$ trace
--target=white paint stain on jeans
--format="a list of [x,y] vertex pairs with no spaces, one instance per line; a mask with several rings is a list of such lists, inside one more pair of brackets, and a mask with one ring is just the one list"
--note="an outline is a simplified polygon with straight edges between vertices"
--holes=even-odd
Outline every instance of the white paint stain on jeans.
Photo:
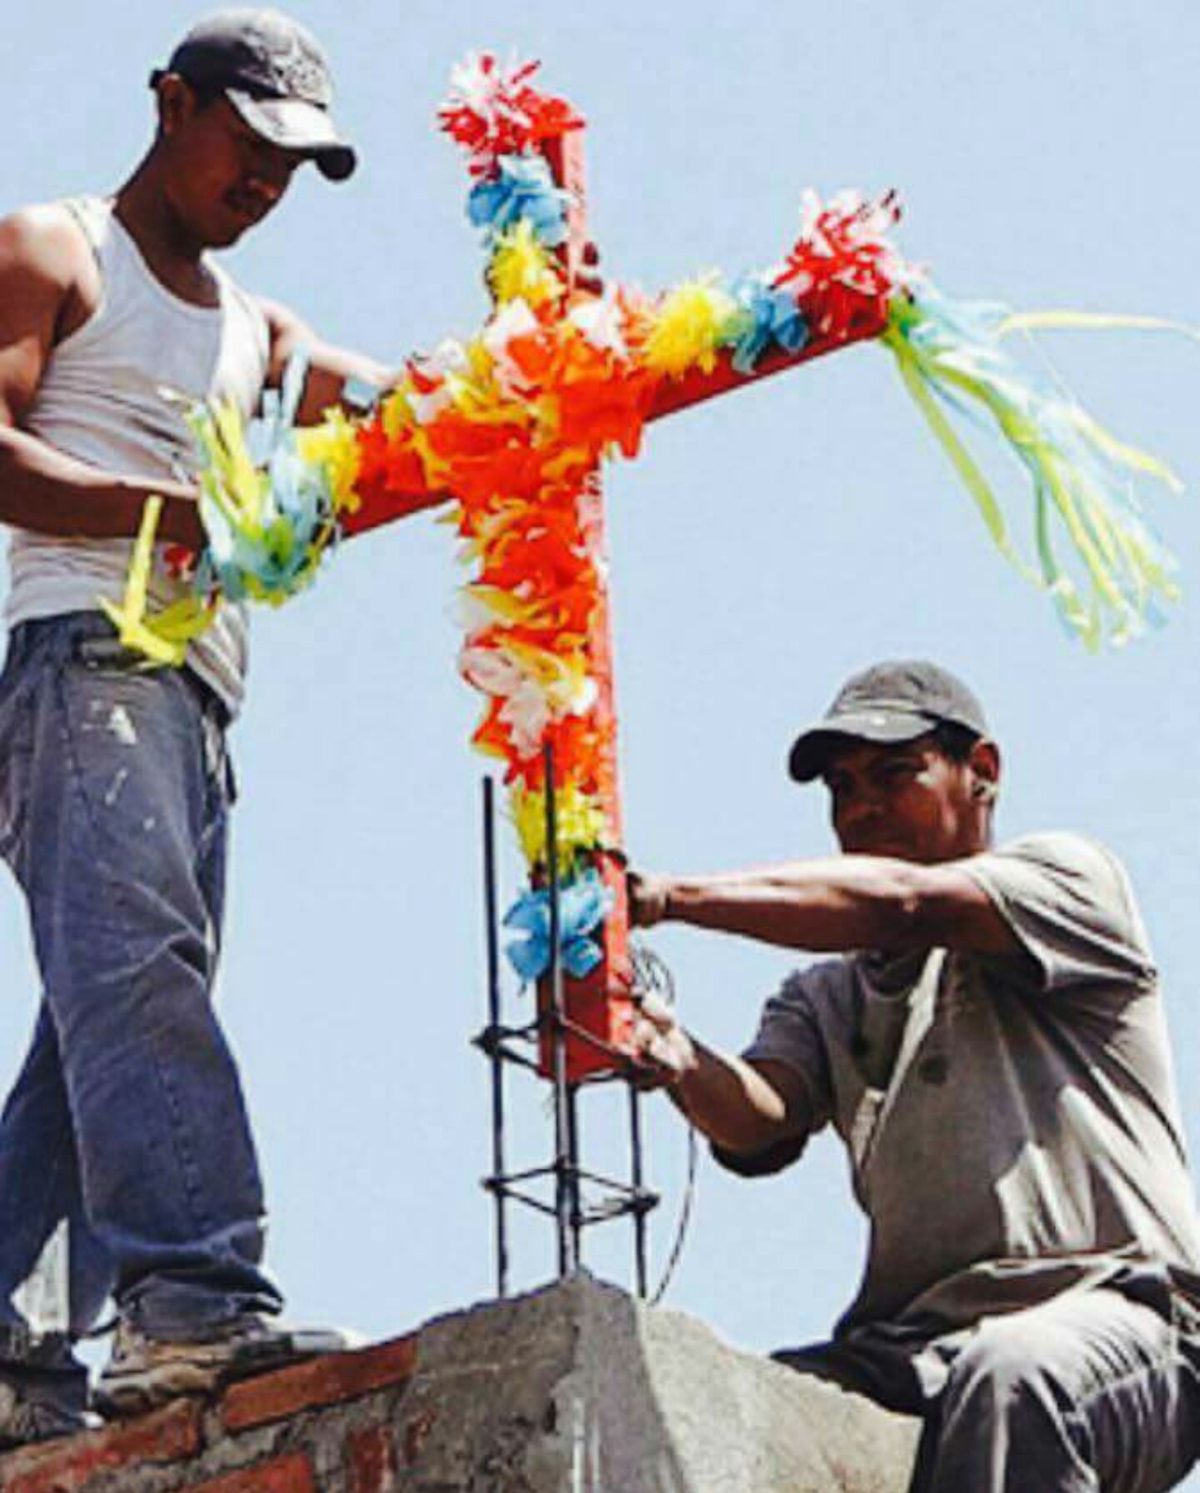
[[118,741],[127,746],[137,745],[138,736],[128,709],[123,704],[114,704],[111,708],[107,721],[107,728]]
[[129,769],[122,768],[117,771],[104,795],[105,806],[112,807],[115,803],[129,775]]

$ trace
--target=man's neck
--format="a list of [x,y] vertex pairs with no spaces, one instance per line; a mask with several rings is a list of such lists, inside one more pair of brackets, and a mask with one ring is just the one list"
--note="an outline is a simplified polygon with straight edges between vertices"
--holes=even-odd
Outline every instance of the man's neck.
[[154,156],[151,152],[116,195],[114,210],[119,221],[134,240],[151,272],[173,294],[192,304],[209,307],[219,304],[218,290],[212,274],[203,261],[205,245],[188,232],[174,211],[160,180]]

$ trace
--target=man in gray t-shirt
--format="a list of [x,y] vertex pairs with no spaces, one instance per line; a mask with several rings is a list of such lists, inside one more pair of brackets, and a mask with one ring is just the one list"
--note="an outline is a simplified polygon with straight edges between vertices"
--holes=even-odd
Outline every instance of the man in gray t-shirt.
[[925,661],[881,664],[848,681],[824,719],[792,746],[791,775],[827,783],[842,857],[699,878],[630,875],[633,921],[647,927],[665,918],[837,956],[791,976],[765,1008],[756,1038],[740,1058],[713,1051],[685,1032],[666,1009],[648,1006],[638,1029],[639,1050],[683,1111],[711,1138],[718,1161],[746,1175],[774,1171],[798,1158],[811,1134],[831,1123],[849,1149],[856,1195],[872,1224],[862,1287],[827,1345],[780,1355],[800,1368],[832,1375],[926,1419],[913,1487],[923,1493],[1107,1490],[1152,1493],[1174,1486],[1200,1454],[1200,1339],[1194,1327],[1200,1232],[1186,1163],[1154,967],[1125,872],[1106,850],[1072,833],[1037,834],[993,850],[990,829],[1001,763],[977,700],[957,679]]

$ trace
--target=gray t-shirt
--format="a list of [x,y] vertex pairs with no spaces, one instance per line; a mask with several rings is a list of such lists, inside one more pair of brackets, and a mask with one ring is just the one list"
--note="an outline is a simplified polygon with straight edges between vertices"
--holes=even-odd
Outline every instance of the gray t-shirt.
[[893,960],[867,953],[822,962],[792,976],[767,1004],[749,1058],[784,1063],[802,1079],[808,1103],[804,1138],[763,1158],[718,1157],[741,1171],[769,1170],[798,1155],[807,1136],[832,1122],[850,1150],[855,1193],[872,1223],[862,1288],[839,1330],[877,1321],[965,1327],[985,1314],[1028,1306],[1070,1286],[1101,1283],[1137,1260],[1200,1268],[1200,1233],[1186,1161],[1155,970],[1127,878],[1117,861],[1101,847],[1071,833],[1029,836],[963,863],[1014,931],[1025,953],[1008,956],[933,952]]

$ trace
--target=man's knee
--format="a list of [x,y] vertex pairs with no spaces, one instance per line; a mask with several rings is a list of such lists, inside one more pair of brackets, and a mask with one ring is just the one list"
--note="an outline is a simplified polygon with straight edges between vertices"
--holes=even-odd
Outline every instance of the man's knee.
[[949,1404],[971,1402],[987,1407],[990,1413],[1008,1417],[1025,1414],[1048,1415],[1056,1418],[1070,1412],[1076,1402],[1071,1376],[1065,1367],[1055,1333],[1018,1316],[985,1319],[951,1367],[944,1397]]

